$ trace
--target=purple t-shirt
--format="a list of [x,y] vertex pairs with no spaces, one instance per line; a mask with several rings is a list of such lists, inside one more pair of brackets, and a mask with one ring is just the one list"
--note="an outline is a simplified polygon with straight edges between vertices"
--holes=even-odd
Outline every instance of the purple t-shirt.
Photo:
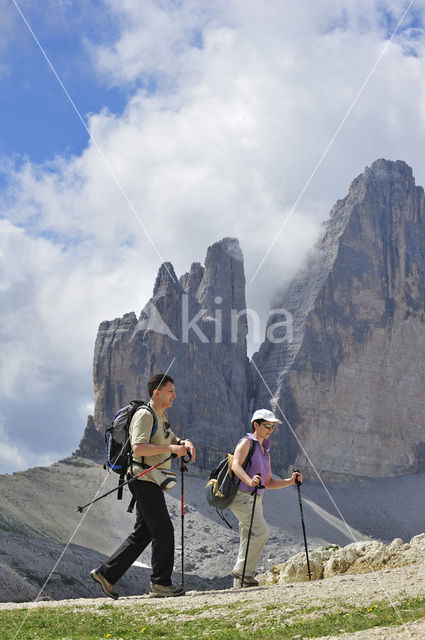
[[[263,485],[270,473],[270,456],[269,452],[271,444],[270,440],[266,439],[263,440],[263,444],[264,454],[260,444],[256,437],[251,433],[247,433],[244,437],[239,440],[238,444],[248,437],[250,442],[254,441],[257,443],[249,466],[245,470],[250,477],[257,475],[261,475]],[[245,492],[252,493],[254,488],[246,484],[242,481],[240,481],[238,489]],[[265,489],[259,489],[256,495],[263,495]],[[235,475],[235,483],[239,480]]]

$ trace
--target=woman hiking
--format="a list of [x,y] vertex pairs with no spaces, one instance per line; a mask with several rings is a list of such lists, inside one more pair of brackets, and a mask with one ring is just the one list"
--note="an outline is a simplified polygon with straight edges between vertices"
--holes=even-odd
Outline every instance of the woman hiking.
[[[271,444],[269,439],[276,424],[281,424],[280,420],[276,418],[272,411],[265,409],[260,409],[255,411],[251,419],[252,433],[247,433],[238,443],[235,449],[232,465],[232,470],[236,478],[240,481],[236,495],[231,503],[230,508],[238,520],[239,524],[240,543],[238,556],[231,575],[241,581],[245,564],[245,574],[242,586],[255,586],[259,584],[255,577],[256,566],[269,536],[269,531],[267,523],[263,515],[262,497],[264,492],[264,487],[268,489],[278,489],[296,484],[297,477],[302,483],[302,475],[295,471],[289,479],[280,479],[272,477],[269,452]],[[242,468],[254,441],[255,447],[249,466],[246,471]],[[257,490],[257,496],[253,495],[255,488],[263,486]],[[252,519],[251,535],[248,541],[249,535],[251,520]],[[246,559],[247,546],[248,554]]]

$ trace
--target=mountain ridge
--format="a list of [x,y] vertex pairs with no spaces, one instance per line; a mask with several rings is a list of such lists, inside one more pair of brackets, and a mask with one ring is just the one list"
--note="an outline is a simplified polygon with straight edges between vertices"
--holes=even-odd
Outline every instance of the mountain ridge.
[[279,445],[272,453],[273,468],[284,476],[295,463],[312,479],[333,482],[356,477],[389,477],[425,471],[425,433],[419,417],[425,413],[423,360],[425,356],[425,211],[424,188],[415,185],[412,169],[402,161],[377,160],[352,182],[346,197],[337,201],[322,227],[322,235],[302,268],[272,302],[275,312],[270,316],[263,344],[249,363],[246,351],[247,329],[243,256],[237,239],[227,237],[208,248],[204,266],[195,262],[189,271],[178,279],[170,262],[160,267],[151,298],[138,317],[133,313],[100,325],[94,355],[95,412],[79,450],[89,456],[88,438],[97,457],[102,447],[92,428],[102,432],[116,410],[134,397],[144,397],[148,377],[173,363],[179,397],[170,413],[177,435],[190,437],[198,444],[200,468],[211,469],[226,450],[230,450],[249,427],[250,412],[254,406],[270,407],[286,419],[274,435]]

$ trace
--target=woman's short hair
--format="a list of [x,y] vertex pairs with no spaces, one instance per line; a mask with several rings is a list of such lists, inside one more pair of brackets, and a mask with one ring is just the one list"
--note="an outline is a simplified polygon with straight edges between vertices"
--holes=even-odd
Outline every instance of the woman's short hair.
[[264,421],[264,419],[259,419],[252,422],[252,433],[256,432],[255,431],[254,423],[259,424],[257,425],[261,425]]

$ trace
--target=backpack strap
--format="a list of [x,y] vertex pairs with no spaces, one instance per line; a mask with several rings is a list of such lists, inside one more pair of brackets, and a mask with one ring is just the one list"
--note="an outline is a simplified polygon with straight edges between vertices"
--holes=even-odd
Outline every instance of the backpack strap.
[[[155,412],[152,407],[148,403],[143,405],[137,409],[147,409],[151,415],[153,420],[153,424],[149,439],[149,443],[157,430],[158,425]],[[131,472],[133,471],[132,467],[133,463],[132,447],[130,447],[130,454],[131,458],[129,462],[129,466],[131,467]],[[142,462],[137,464],[144,468],[148,468],[144,461],[144,456],[142,456]],[[134,417],[135,413],[133,416]]]
[[[156,416],[156,414],[153,408],[148,404],[146,404],[144,408],[149,409],[147,410],[151,413],[153,420],[153,424],[150,435],[149,439],[149,443],[156,432],[158,427]],[[141,466],[144,468],[148,468],[144,461],[144,456],[142,456],[142,462]]]
[[[254,452],[256,447],[257,441],[253,440],[252,439],[249,451],[242,466],[243,469],[245,470],[250,466]],[[225,517],[222,510],[217,509],[216,507],[216,511],[220,518],[227,524],[230,529],[233,529],[232,525],[228,521]],[[238,477],[236,484],[238,487],[241,481]]]
[[[123,491],[123,487],[125,483],[125,478],[128,467],[132,461],[132,456],[131,445],[130,449],[127,455],[127,460],[125,465],[121,470],[118,482],[117,499],[122,501]],[[127,417],[126,428],[127,439],[129,439],[129,427],[132,419],[139,408],[145,404],[144,401],[136,400],[132,400],[129,405],[133,405],[133,409],[132,409]],[[114,420],[116,419],[119,413],[119,412],[115,415]]]
[[[241,465],[245,472],[250,465],[256,447],[257,441],[253,440],[252,439],[249,451],[242,465]],[[241,479],[237,478],[237,482],[235,482],[235,483],[238,487],[241,482]],[[232,471],[233,478],[237,477]],[[244,438],[247,439],[249,438]]]
[[243,467],[245,471],[247,467],[251,465],[252,458],[255,450],[256,448],[257,442],[256,440],[252,440],[248,454],[243,466]]
[[132,496],[131,500],[127,509],[127,512],[132,513],[135,505],[136,504],[136,500],[134,496]]
[[229,522],[225,517],[223,513],[223,510],[218,510],[220,509],[216,508],[216,511],[220,518],[227,524],[230,529],[233,529],[232,525]]
[[[156,415],[152,407],[148,404],[144,404],[144,405],[138,408],[141,409],[147,409],[151,413],[153,420],[153,424],[149,440],[150,441],[155,433],[158,427],[157,421],[156,419]],[[136,500],[133,495],[126,512],[132,513],[136,502]],[[133,471],[133,458],[132,449],[130,446],[130,463],[131,471]],[[144,457],[142,457],[142,463],[140,463],[143,468],[148,468],[144,461]],[[117,490],[120,492],[120,489]],[[122,493],[122,487],[121,490]]]
[[[251,464],[252,458],[256,447],[257,441],[252,439],[249,451],[246,458],[245,459],[244,463],[242,464],[242,468],[243,468],[245,472],[246,470]],[[238,487],[241,481],[239,478],[237,483]]]

